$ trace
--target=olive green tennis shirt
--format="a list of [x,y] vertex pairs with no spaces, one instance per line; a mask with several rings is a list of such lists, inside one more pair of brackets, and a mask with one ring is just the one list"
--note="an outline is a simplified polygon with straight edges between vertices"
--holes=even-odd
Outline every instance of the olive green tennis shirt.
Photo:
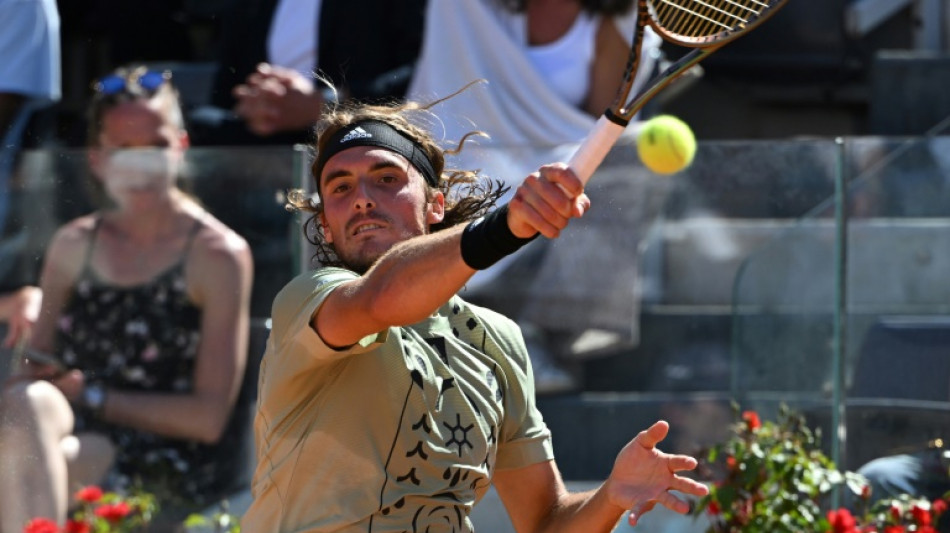
[[261,366],[255,433],[258,463],[253,482],[254,501],[244,517],[241,529],[249,533],[290,532],[472,532],[469,512],[489,487],[494,470],[522,467],[553,459],[550,433],[536,407],[530,365],[521,333],[512,320],[454,297],[429,319],[409,327],[391,327],[341,351],[328,347],[310,326],[311,319],[329,293],[341,283],[357,276],[343,269],[325,268],[298,276],[277,295],[272,310],[273,328]]

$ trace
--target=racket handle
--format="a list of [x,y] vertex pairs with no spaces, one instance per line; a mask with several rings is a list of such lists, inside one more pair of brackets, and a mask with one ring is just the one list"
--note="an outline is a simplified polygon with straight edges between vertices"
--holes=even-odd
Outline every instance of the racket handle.
[[624,130],[624,127],[619,125],[603,116],[601,116],[591,131],[570,159],[568,165],[585,185],[593,174]]

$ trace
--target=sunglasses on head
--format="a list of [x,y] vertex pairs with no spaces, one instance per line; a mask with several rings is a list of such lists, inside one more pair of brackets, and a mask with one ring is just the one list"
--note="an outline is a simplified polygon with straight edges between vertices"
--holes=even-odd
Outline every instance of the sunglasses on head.
[[142,89],[150,93],[157,91],[161,85],[171,79],[171,75],[168,71],[163,72],[149,70],[137,76],[133,76],[126,77],[114,74],[106,76],[96,81],[93,88],[98,92],[107,95],[113,95],[129,89],[129,84],[133,83],[137,85]]

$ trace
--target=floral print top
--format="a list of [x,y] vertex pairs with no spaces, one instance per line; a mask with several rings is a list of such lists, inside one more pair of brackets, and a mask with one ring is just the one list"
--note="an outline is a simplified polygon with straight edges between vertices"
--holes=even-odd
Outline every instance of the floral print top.
[[[114,286],[102,281],[90,267],[90,261],[101,219],[97,222],[82,271],[58,323],[56,345],[66,366],[84,371],[86,382],[102,384],[106,389],[176,394],[189,392],[193,386],[193,372],[200,340],[201,310],[188,299],[184,267],[192,239],[202,225],[199,221],[192,231],[179,261],[147,283],[134,286]],[[76,417],[75,432],[92,431],[106,434],[116,447],[117,455],[113,470],[106,484],[120,490],[134,484],[156,495],[162,507],[189,504],[204,505],[229,478],[217,446],[165,437],[102,421],[80,407],[74,406]]]

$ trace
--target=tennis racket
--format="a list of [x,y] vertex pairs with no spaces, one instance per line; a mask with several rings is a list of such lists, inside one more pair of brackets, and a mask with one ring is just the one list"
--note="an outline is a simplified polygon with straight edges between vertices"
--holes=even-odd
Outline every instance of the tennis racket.
[[[637,24],[630,54],[625,67],[624,80],[613,103],[598,120],[594,127],[569,161],[570,167],[585,185],[632,118],[650,99],[691,67],[729,42],[751,31],[784,6],[787,0],[638,0]],[[674,44],[694,49],[652,79],[636,95],[631,95],[638,68],[644,32],[648,24],[664,39]]]

